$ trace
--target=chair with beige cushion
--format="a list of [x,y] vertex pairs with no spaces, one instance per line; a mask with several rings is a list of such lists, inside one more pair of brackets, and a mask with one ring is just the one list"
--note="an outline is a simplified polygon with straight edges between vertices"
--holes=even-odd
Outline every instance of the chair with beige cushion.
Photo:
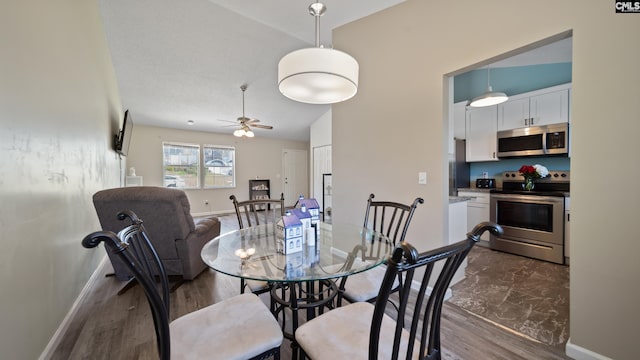
[[[284,196],[281,192],[280,199],[254,199],[242,201],[238,201],[235,195],[230,195],[230,200],[232,200],[240,229],[263,224],[272,224],[277,222],[281,217],[285,215]],[[241,279],[241,293],[244,293],[246,286],[252,292],[256,294],[264,293],[270,290],[269,282],[248,279],[250,280]]]
[[[220,223],[216,217],[201,218],[195,222],[190,213],[190,203],[184,191],[176,189],[148,186],[127,187],[102,190],[94,194],[93,201],[102,229],[106,231],[119,232],[124,226],[122,222],[117,220],[115,215],[122,210],[129,209],[145,220],[147,224],[147,229],[154,246],[169,276],[183,280],[191,280],[207,268],[200,256],[200,252],[206,242],[212,239],[220,234]],[[108,252],[117,280],[128,281],[133,275],[126,265],[121,263],[119,258]]]
[[[478,225],[467,235],[467,239],[459,242],[422,253],[406,242],[399,243],[388,260],[382,284],[377,295],[375,305],[368,302],[356,302],[327,312],[305,323],[296,330],[295,339],[306,354],[313,360],[360,359],[402,359],[441,360],[440,323],[444,298],[452,278],[467,255],[484,231],[488,230],[497,235],[503,230],[496,224],[486,222]],[[394,312],[387,309],[397,276],[404,278],[397,292],[398,305]],[[412,285],[418,286],[419,290],[412,290]]]
[[[364,220],[364,227],[381,233],[388,237],[394,245],[404,240],[415,211],[418,204],[424,203],[424,199],[417,197],[410,205],[388,201],[374,201],[375,195],[370,193],[367,203]],[[345,299],[352,303],[361,301],[374,302],[381,285],[385,269],[382,265],[370,270],[342,278],[339,284],[338,306],[342,306],[342,300]],[[356,258],[366,261],[369,255],[381,249],[373,247],[354,249],[352,260]],[[396,280],[394,284],[394,289],[398,288],[399,284]],[[373,258],[380,258],[376,254]]]
[[[178,318],[169,323],[169,297],[168,284],[162,263],[158,257],[142,222],[133,212],[125,210],[116,216],[120,221],[130,219],[132,223],[117,234],[110,231],[100,231],[87,235],[82,242],[84,247],[93,248],[104,242],[108,252],[120,260],[142,286],[150,306],[155,330],[159,358],[163,360],[174,359],[264,359],[271,357],[278,360],[283,336],[277,321],[260,299],[255,294],[242,294],[205,307]],[[149,228],[152,223],[144,222]]]

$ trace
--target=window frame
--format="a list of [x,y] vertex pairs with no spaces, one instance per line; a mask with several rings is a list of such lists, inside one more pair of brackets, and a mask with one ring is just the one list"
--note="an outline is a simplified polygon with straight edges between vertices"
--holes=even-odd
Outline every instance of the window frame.
[[[202,144],[202,170],[201,181],[203,189],[225,189],[236,188],[236,150],[235,146],[207,144]],[[210,173],[213,173],[213,178],[215,183],[216,175],[223,177],[229,176],[231,181],[230,185],[215,185],[217,184],[207,185],[207,184]],[[215,151],[231,151],[231,159],[222,157],[220,158],[207,159],[208,150]],[[213,168],[220,168],[221,173],[215,174],[218,170],[211,171],[209,166],[205,165],[209,161],[214,161],[219,160],[228,164],[231,163],[230,166],[214,166]],[[230,169],[226,169],[230,167]]]
[[[201,148],[200,144],[188,143],[172,141],[162,141],[162,174],[163,172],[162,183],[162,187],[170,187],[180,189],[197,189],[201,188],[201,170],[202,166],[200,161],[201,157]],[[195,170],[195,174],[182,179],[185,185],[183,186],[176,186],[180,183],[176,180],[175,186],[166,185],[166,176],[181,176],[174,173],[167,173],[167,166],[181,167],[183,166],[187,169],[191,168]],[[179,148],[191,149],[196,151],[196,153],[191,155],[187,155],[187,164],[182,166],[182,154],[177,154],[180,160],[178,164],[167,164],[167,156],[166,151],[168,146]],[[189,186],[186,183],[191,183],[190,179],[195,179],[195,185]],[[189,162],[195,160],[195,165],[190,165]]]

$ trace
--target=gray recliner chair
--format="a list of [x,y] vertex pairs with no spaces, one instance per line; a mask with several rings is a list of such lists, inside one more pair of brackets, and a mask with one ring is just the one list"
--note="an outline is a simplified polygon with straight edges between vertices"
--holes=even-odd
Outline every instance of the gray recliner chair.
[[[220,221],[215,217],[201,218],[195,222],[190,213],[190,204],[184,190],[147,186],[127,187],[102,190],[94,194],[93,201],[99,220],[103,230],[117,232],[129,225],[126,221],[119,221],[116,215],[123,210],[131,210],[141,218],[152,242],[169,276],[181,276],[183,280],[192,280],[207,267],[202,260],[200,253],[205,243],[220,234]],[[132,274],[119,258],[108,252],[116,278],[122,281],[131,280]]]

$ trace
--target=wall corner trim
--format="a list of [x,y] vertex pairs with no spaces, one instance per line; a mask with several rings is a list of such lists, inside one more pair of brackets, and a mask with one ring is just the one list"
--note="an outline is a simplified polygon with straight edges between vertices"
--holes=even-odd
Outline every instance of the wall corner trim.
[[596,353],[592,351],[571,343],[570,337],[565,347],[565,351],[566,355],[573,359],[578,360],[613,360],[606,356]]

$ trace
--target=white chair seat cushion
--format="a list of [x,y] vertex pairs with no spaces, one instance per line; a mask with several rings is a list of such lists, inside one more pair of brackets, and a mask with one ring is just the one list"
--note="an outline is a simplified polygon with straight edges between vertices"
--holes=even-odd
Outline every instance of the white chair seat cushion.
[[265,281],[261,281],[257,280],[247,279],[245,282],[251,292],[260,291],[265,290],[269,288],[269,284]]
[[[367,301],[376,297],[377,296],[382,284],[386,269],[386,265],[381,265],[363,272],[348,276],[345,285],[344,297],[353,302]],[[394,281],[393,288],[394,290],[398,285],[397,277]]]
[[170,322],[171,346],[171,359],[178,359],[246,359],[260,354],[272,348],[280,346],[283,340],[282,332],[277,321],[264,304],[255,294],[245,293],[225,300],[188,314]]
[[[369,339],[371,325],[374,308],[373,304],[365,302],[358,302],[332,310],[300,326],[295,333],[295,338],[309,358],[316,360],[332,360],[347,359],[351,360],[368,359]],[[378,359],[391,359],[394,334],[396,322],[391,317],[384,315],[380,333]],[[401,339],[400,354],[406,353],[409,333],[403,328]],[[420,344],[416,341],[412,358],[416,359],[420,358],[417,354]]]

